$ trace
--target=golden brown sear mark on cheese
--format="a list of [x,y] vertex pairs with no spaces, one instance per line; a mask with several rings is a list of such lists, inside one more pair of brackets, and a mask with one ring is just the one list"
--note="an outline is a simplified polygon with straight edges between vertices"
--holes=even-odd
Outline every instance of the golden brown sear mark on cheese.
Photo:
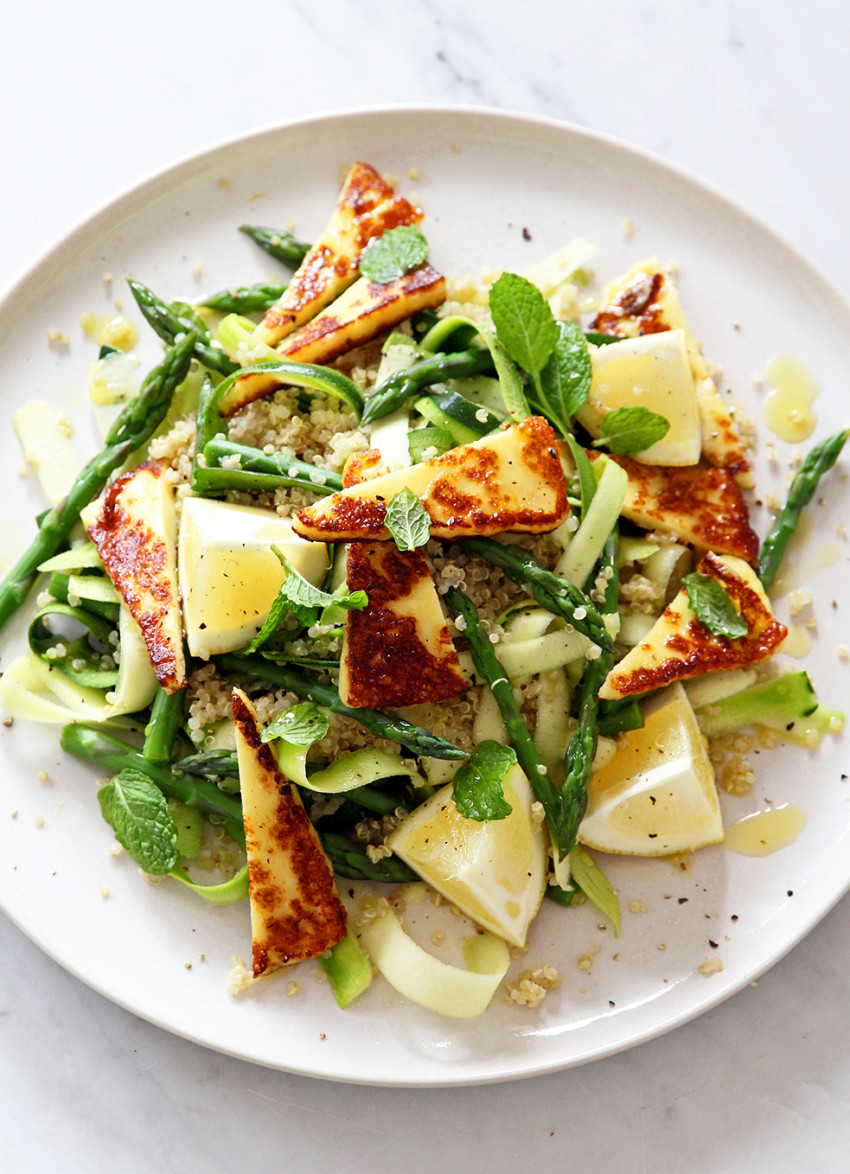
[[427,563],[420,551],[399,551],[393,543],[353,543],[349,548],[347,559],[347,582],[349,591],[364,590],[368,596],[368,607],[362,611],[351,611],[346,618],[346,660],[352,667],[348,689],[348,704],[358,707],[396,707],[447,700],[460,694],[468,685],[461,673],[458,657],[446,627],[440,634],[437,654],[428,648],[419,637],[416,620],[413,615],[398,615],[392,605],[409,596],[419,581],[431,578]]
[[640,271],[619,292],[608,306],[602,308],[590,324],[590,330],[617,337],[623,319],[628,318],[635,322],[641,335],[665,331],[669,328],[664,320],[661,307],[656,304],[664,289],[665,279],[662,273],[648,274]]
[[[720,558],[709,552],[697,565],[697,572],[714,578],[723,585],[748,627],[748,635],[734,639],[714,634],[695,617],[684,630],[669,634],[664,644],[674,655],[650,668],[634,670],[619,676],[615,668],[609,679],[614,689],[622,696],[638,694],[659,688],[676,680],[687,679],[704,672],[741,667],[761,661],[772,655],[787,637],[787,628],[775,619],[755,590],[727,568]],[[675,619],[674,615],[668,607],[662,618]]]
[[158,477],[164,475],[162,462],[148,461],[118,478],[105,490],[98,519],[87,529],[109,575],[141,630],[158,681],[167,692],[176,692],[187,684],[184,679],[178,680],[178,657],[174,642],[165,631],[166,620],[175,603],[169,575],[163,573],[167,567],[167,551],[160,538],[138,518],[130,515],[122,502],[122,493],[136,477],[148,474]]
[[[704,465],[675,467],[649,466],[624,456],[607,454],[627,472],[629,481],[624,509],[626,516],[643,515],[640,521],[666,530],[677,529],[667,519],[686,518],[695,545],[721,553],[735,554],[754,566],[758,559],[759,541],[750,524],[747,504],[730,468],[709,467]],[[598,459],[599,453],[589,452],[591,460]]]
[[297,894],[286,896],[275,882],[273,874],[260,857],[258,831],[246,815],[244,822],[249,859],[249,887],[252,903],[267,912],[285,903],[286,914],[263,918],[264,939],[253,944],[253,975],[258,977],[271,967],[315,956],[341,940],[346,934],[347,917],[314,828],[295,789],[281,772],[272,747],[262,741],[255,717],[246,701],[234,690],[232,697],[233,718],[246,742],[256,755],[260,767],[278,793],[273,826],[265,833],[289,858],[290,874],[297,887]]

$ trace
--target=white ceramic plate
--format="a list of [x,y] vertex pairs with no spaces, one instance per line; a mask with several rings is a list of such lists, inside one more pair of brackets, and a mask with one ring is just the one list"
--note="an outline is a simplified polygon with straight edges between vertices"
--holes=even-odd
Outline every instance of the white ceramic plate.
[[[799,941],[850,885],[847,757],[840,739],[828,740],[815,755],[788,748],[759,756],[753,793],[723,802],[727,821],[767,805],[796,801],[807,811],[807,828],[794,844],[763,860],[735,856],[718,847],[699,853],[687,875],[664,861],[604,860],[621,894],[624,927],[618,942],[589,907],[564,911],[547,903],[533,929],[529,951],[511,970],[552,963],[564,981],[535,1011],[495,1002],[483,1018],[468,1022],[443,1019],[403,1002],[380,980],[347,1012],[339,1011],[311,963],[296,973],[300,991],[287,997],[291,976],[281,975],[236,1000],[226,990],[233,957],[250,955],[247,909],[208,907],[171,883],[151,888],[127,857],[110,857],[111,835],[99,816],[92,771],[60,754],[52,731],[18,722],[0,730],[4,765],[0,814],[0,903],[11,918],[66,969],[134,1013],[201,1044],[273,1067],[334,1079],[380,1084],[431,1085],[493,1081],[559,1069],[624,1049],[682,1023],[736,992]],[[86,367],[95,355],[77,325],[82,310],[107,312],[116,294],[142,328],[144,366],[154,362],[159,348],[134,310],[120,278],[133,274],[167,297],[192,296],[267,275],[276,267],[235,229],[244,222],[296,227],[307,239],[322,227],[337,194],[340,167],[355,157],[370,161],[422,200],[433,262],[445,271],[477,273],[483,266],[520,270],[578,234],[600,243],[597,272],[605,280],[649,253],[678,260],[682,298],[694,329],[740,402],[760,420],[761,403],[750,376],[775,354],[792,348],[823,381],[815,440],[847,423],[841,401],[850,364],[850,309],[804,259],[748,215],[684,175],[625,146],[555,123],[483,111],[398,108],[322,117],[254,135],[194,158],[149,181],[96,214],[31,271],[0,308],[0,361],[3,414],[36,395],[60,405],[76,422],[86,418]],[[848,503],[847,486],[834,475],[806,529],[807,545],[794,556],[820,567],[811,579],[818,627],[807,665],[824,700],[841,709],[848,706],[848,670],[835,653],[844,629],[847,547],[834,530]],[[42,503],[32,480],[9,474],[22,464],[10,427],[1,433],[6,511],[0,557],[5,564],[25,543]],[[789,447],[777,443],[778,464],[758,466],[759,490],[783,493]],[[55,327],[72,335],[67,351],[49,346],[46,333]],[[20,621],[2,643],[4,664],[23,637]],[[723,970],[706,978],[697,967],[720,958]],[[78,427],[82,456],[94,440]],[[621,231],[626,216],[635,223],[632,237]]]

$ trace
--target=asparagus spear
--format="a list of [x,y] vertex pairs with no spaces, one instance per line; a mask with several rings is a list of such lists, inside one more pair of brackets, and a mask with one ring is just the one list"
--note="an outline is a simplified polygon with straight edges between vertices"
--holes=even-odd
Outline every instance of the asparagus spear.
[[200,304],[208,308],[222,312],[244,314],[264,311],[276,303],[287,289],[287,285],[276,283],[260,283],[255,285],[238,287],[221,291],[203,300]]
[[[499,567],[514,582],[528,589],[540,606],[562,617],[574,628],[606,652],[613,652],[613,644],[599,612],[593,603],[581,590],[564,578],[541,567],[531,555],[521,548],[505,545],[489,538],[472,538],[464,541],[463,545],[493,565]],[[581,619],[576,617],[576,609],[584,613]]]
[[148,288],[138,281],[128,278],[128,284],[142,314],[157,334],[161,338],[169,345],[173,344],[178,335],[185,334],[192,336],[194,357],[206,368],[227,377],[239,369],[238,365],[229,359],[224,352],[198,336],[196,324],[187,318],[178,314]]
[[486,347],[474,347],[467,350],[446,354],[431,355],[388,377],[373,393],[367,401],[361,419],[362,424],[371,423],[400,407],[403,403],[426,387],[454,378],[480,373],[492,368],[493,362],[490,352]]
[[74,723],[63,728],[60,741],[63,750],[100,767],[113,775],[128,767],[144,773],[167,796],[203,811],[223,817],[225,828],[234,840],[244,845],[245,841],[240,798],[221,791],[214,783],[180,772],[160,762],[151,761],[133,747],[96,726]]
[[0,585],[0,628],[25,599],[37,575],[38,566],[57,552],[79,519],[80,512],[99,492],[111,474],[122,465],[132,452],[149,440],[165,417],[175,390],[186,376],[193,355],[194,335],[188,336],[167,351],[161,363],[150,372],[137,395],[123,410],[106,436],[104,449],[83,468],[66,498],[43,516],[35,539]]
[[291,233],[266,227],[246,225],[241,225],[238,230],[247,235],[267,253],[276,259],[280,260],[292,268],[297,268],[312,247],[308,244],[297,240]]
[[346,837],[337,833],[318,833],[323,848],[330,859],[336,874],[352,878],[391,883],[400,883],[419,879],[398,857],[390,856],[375,862],[371,861],[364,851]]
[[488,635],[481,626],[477,610],[469,598],[457,588],[451,587],[444,598],[455,616],[464,620],[463,632],[470,644],[476,670],[489,686],[500,710],[508,736],[516,752],[519,765],[527,777],[536,797],[543,805],[550,831],[556,843],[560,819],[560,797],[546,770],[515,700],[512,687],[499,663],[494,649]]
[[290,690],[315,702],[336,713],[352,718],[378,736],[398,742],[417,755],[452,760],[467,758],[466,752],[452,743],[399,717],[394,717],[374,709],[349,707],[340,700],[338,690],[332,685],[320,682],[316,678],[286,666],[274,664],[261,658],[229,653],[217,659],[223,672],[264,681]]
[[762,546],[757,570],[765,590],[769,589],[775,577],[788,544],[798,524],[802,511],[813,497],[821,478],[835,463],[850,434],[850,428],[829,437],[810,451],[791,483],[785,505],[775,520]]
[[160,685],[154,698],[149,719],[145,729],[145,738],[142,753],[145,761],[167,764],[171,763],[175,739],[182,724],[184,694],[182,690],[169,695]]
[[569,742],[565,759],[566,774],[561,793],[561,818],[558,830],[558,850],[562,859],[572,851],[576,843],[576,834],[587,807],[587,789],[598,740],[598,693],[613,663],[612,656],[604,654],[596,660],[589,662],[582,679],[580,691],[579,723]]
[[[318,468],[301,460],[278,453],[267,454],[258,449],[230,442],[220,434],[207,441],[203,451],[204,463],[198,464],[193,473],[193,488],[200,493],[221,492],[227,490],[239,490],[252,492],[273,491],[278,488],[291,487],[306,489],[317,494],[330,494],[342,489],[342,479],[338,473]],[[222,467],[221,460],[239,457],[239,468]]]

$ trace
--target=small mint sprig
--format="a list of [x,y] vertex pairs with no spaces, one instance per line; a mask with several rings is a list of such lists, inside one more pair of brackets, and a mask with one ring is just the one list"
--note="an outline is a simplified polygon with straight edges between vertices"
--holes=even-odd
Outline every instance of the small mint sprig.
[[359,260],[359,273],[370,281],[379,284],[389,284],[425,263],[428,257],[428,243],[422,233],[414,226],[400,226],[385,232],[366,247]]
[[682,583],[686,589],[689,605],[699,621],[705,625],[713,635],[734,638],[742,637],[748,635],[748,626],[743,616],[738,613],[731,598],[722,584],[712,577],[696,572],[684,576]]
[[323,739],[327,734],[329,727],[328,713],[312,701],[301,702],[282,711],[261,731],[261,741],[266,743],[277,739],[281,739],[291,744],[305,747]]
[[622,407],[608,411],[601,422],[605,433],[594,441],[594,447],[606,446],[609,451],[621,455],[631,455],[643,451],[662,439],[669,432],[670,422],[662,415],[644,407]]
[[97,794],[103,816],[112,828],[118,841],[143,871],[155,875],[166,875],[178,861],[178,828],[165,796],[153,782],[140,770],[128,767],[119,772],[112,780],[100,788]]
[[493,740],[485,740],[476,747],[470,759],[456,771],[453,781],[453,799],[458,812],[465,817],[479,822],[504,819],[511,813],[512,807],[504,797],[503,782],[509,770],[518,763],[516,752],[510,746],[504,746]]
[[265,622],[246,651],[250,653],[258,651],[277,631],[290,612],[302,627],[309,627],[316,622],[320,612],[326,607],[335,606],[348,610],[360,610],[368,605],[368,595],[363,591],[348,592],[343,583],[334,593],[328,593],[316,587],[300,574],[276,545],[272,544],[271,548],[285,569],[285,578],[272,604]]
[[431,520],[427,510],[420,498],[406,486],[390,498],[387,504],[384,523],[399,551],[412,551],[426,545],[429,541]]

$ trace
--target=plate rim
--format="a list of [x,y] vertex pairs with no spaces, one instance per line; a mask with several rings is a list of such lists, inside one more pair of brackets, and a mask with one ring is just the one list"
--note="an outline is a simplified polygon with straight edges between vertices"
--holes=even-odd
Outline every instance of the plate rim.
[[[516,110],[449,103],[408,103],[387,105],[345,107],[290,120],[279,121],[227,137],[153,171],[137,182],[131,183],[86,214],[23,269],[0,296],[0,311],[16,301],[32,281],[66,251],[77,252],[82,238],[103,218],[131,212],[130,204],[146,195],[162,195],[219,155],[287,131],[361,119],[445,116],[494,124],[530,124],[559,135],[571,136],[674,176],[750,226],[802,265],[850,320],[850,301],[844,291],[815,264],[799,247],[743,205],[689,171],[648,150],[611,135],[548,116],[532,115]],[[428,1080],[381,1079],[330,1072],[298,1065],[274,1063],[206,1040],[136,1008],[129,1001],[86,976],[47,947],[0,902],[4,914],[37,947],[79,981],[123,1009],[176,1036],[227,1055],[273,1069],[324,1080],[378,1087],[458,1087],[498,1083],[561,1071],[623,1052],[678,1028],[728,1000],[776,964],[797,946],[827,915],[850,890],[850,872],[843,887],[766,959],[740,972],[733,983],[693,1006],[631,1035],[628,1039],[593,1048],[588,1055],[518,1064],[516,1058],[497,1062],[498,1070],[476,1075],[453,1075],[451,1070],[441,1070]]]

